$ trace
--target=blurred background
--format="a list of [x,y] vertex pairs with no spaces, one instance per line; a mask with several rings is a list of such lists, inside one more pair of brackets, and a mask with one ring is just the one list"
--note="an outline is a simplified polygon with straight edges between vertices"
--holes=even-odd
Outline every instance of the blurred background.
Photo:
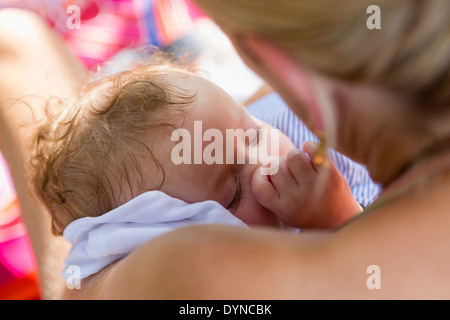
[[[237,100],[244,103],[264,82],[245,66],[226,37],[219,28],[187,0],[0,0],[0,9],[9,7],[22,8],[39,14],[63,39],[74,54],[93,73],[93,78],[107,75],[130,67],[135,63],[147,58],[152,50],[140,50],[144,48],[157,48],[165,51],[187,53],[191,59],[197,63],[202,75],[221,87]],[[17,299],[27,300],[40,298],[36,277],[36,268],[25,229],[20,218],[20,209],[6,164],[0,153],[0,300]],[[71,17],[78,12],[72,9],[79,10],[80,24],[73,23]]]

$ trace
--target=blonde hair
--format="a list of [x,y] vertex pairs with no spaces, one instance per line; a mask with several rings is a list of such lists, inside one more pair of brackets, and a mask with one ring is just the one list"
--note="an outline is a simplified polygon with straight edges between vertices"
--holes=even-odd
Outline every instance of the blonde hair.
[[[34,192],[49,210],[52,218],[53,234],[60,235],[67,224],[76,219],[88,216],[99,216],[115,208],[130,199],[124,199],[123,188],[129,188],[132,197],[144,192],[150,183],[144,180],[141,164],[150,157],[158,169],[162,170],[162,166],[143,137],[165,127],[173,127],[186,106],[194,102],[195,94],[185,92],[171,84],[169,76],[186,71],[170,66],[140,66],[132,70],[113,75],[88,85],[79,98],[63,108],[47,105],[48,120],[38,128],[34,143],[34,153],[32,157],[32,177],[31,181]],[[161,179],[160,186],[164,183],[164,172]]]
[[[397,93],[429,108],[450,107],[450,1],[446,0],[307,0],[195,0],[206,13],[213,17],[226,33],[237,39],[243,35],[255,34],[271,40],[288,50],[306,66],[322,73],[352,82],[374,84]],[[369,6],[375,4],[381,8],[381,30],[369,30],[366,25],[369,15],[366,11]]]

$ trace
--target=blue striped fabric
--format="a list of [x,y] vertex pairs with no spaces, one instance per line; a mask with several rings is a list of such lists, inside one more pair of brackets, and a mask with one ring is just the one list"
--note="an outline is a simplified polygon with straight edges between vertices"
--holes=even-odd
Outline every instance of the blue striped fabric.
[[[300,150],[305,141],[314,141],[318,142],[318,139],[289,108],[277,94],[273,93],[260,99],[252,104],[247,108],[251,115],[261,120],[278,129],[288,136]],[[336,166],[348,182],[354,196],[361,205],[367,206],[375,200],[381,191],[381,187],[372,181],[365,167],[356,163],[343,155],[333,150],[330,150],[330,157]]]

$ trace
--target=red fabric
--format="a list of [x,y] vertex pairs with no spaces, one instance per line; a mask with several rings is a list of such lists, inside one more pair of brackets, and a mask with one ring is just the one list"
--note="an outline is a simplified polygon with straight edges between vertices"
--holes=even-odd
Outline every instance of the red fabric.
[[37,270],[33,254],[26,231],[20,217],[20,208],[6,164],[0,153],[0,300],[8,299],[15,300],[39,299],[39,290],[36,278],[36,274]]
[[0,286],[0,300],[40,300],[40,295],[39,290],[37,282],[37,278],[35,273],[31,273],[21,278],[14,279]]

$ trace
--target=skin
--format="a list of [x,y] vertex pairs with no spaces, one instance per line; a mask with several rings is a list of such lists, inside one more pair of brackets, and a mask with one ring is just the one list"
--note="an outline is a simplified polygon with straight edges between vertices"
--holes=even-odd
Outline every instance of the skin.
[[[450,220],[448,198],[450,190],[450,171],[441,165],[420,163],[409,172],[410,176],[420,169],[430,174],[421,174],[420,185],[416,182],[392,200],[334,231],[306,231],[296,235],[283,231],[263,228],[250,230],[220,226],[193,226],[174,231],[147,243],[124,259],[83,282],[81,290],[61,290],[63,283],[48,272],[41,275],[43,288],[57,287],[49,298],[88,299],[179,299],[227,299],[272,299],[329,298],[380,299],[397,298],[433,299],[450,297],[450,289],[446,280],[450,278],[448,245]],[[333,79],[326,79],[348,103],[339,105],[339,122],[344,134],[340,135],[337,147],[368,165],[372,176],[382,182],[392,180],[402,163],[411,162],[424,146],[434,141],[422,138],[410,128],[407,134],[397,136],[391,127],[386,128],[386,137],[377,137],[383,124],[382,116],[391,115],[392,127],[412,125],[397,107],[406,109],[408,102],[374,88],[351,87]],[[11,165],[16,186],[26,186],[27,179],[23,169],[27,153],[17,147],[19,138],[9,139],[19,119],[7,110],[4,103],[7,97],[22,95],[30,86],[22,87],[31,66],[49,60],[30,57],[24,71],[23,59],[15,55],[7,64],[3,52],[0,60],[3,66],[9,66],[10,76],[0,84],[1,107],[0,146]],[[265,59],[260,50],[266,49],[259,42],[259,47],[239,46],[245,60],[267,80],[306,122],[310,118],[303,99],[292,85],[296,79],[286,83],[281,76],[288,68],[275,72],[271,61],[283,61],[298,76],[303,72],[299,62],[287,59],[284,51],[277,48],[271,60]],[[38,223],[30,223],[30,219],[37,214],[45,217],[43,209],[28,199],[25,192],[18,192],[22,202],[29,205],[21,208],[32,239],[36,256],[41,258],[50,246],[54,249],[39,261],[41,270],[52,270],[50,261],[59,264],[65,248],[55,246],[59,240],[50,237],[48,224],[44,218]],[[436,137],[448,135],[449,114],[441,114],[439,118],[423,117],[423,125]],[[37,24],[27,31],[40,30],[33,39],[48,40],[48,55],[59,56],[62,52],[55,39],[48,39],[41,23],[31,18]],[[374,264],[381,268],[382,290],[369,290],[366,285],[367,267]],[[74,88],[80,79],[68,77],[59,82],[59,87]],[[30,20],[30,16],[9,12],[16,22]],[[46,77],[41,74],[33,84],[42,83]],[[401,153],[394,147],[401,142],[405,146]],[[355,114],[349,111],[358,105],[362,106]],[[20,47],[25,41],[19,41],[12,48]],[[55,86],[44,86],[42,93]],[[344,130],[344,121],[348,127],[351,134]],[[376,111],[375,105],[380,107],[380,116]],[[254,59],[247,59],[250,52]],[[72,64],[59,65],[65,68]],[[437,174],[431,174],[437,167]],[[448,163],[448,158],[441,161]]]
[[[1,9],[0,14],[0,66],[2,73],[0,80],[0,149],[8,163],[21,207],[23,221],[26,225],[31,244],[35,253],[39,274],[41,296],[45,299],[54,299],[59,298],[65,285],[55,270],[63,270],[63,259],[69,247],[67,243],[61,238],[55,238],[50,231],[50,222],[49,215],[43,207],[30,197],[28,186],[27,166],[28,162],[30,135],[32,131],[32,121],[42,119],[42,103],[48,97],[71,97],[79,88],[86,78],[86,71],[77,60],[73,57],[60,39],[50,32],[45,24],[36,16],[28,12],[10,9]],[[22,97],[32,96],[27,99],[30,106],[34,104],[38,106],[31,111],[28,105],[13,102]],[[43,42],[49,46],[42,46]]]
[[[40,18],[29,12],[13,9],[3,9],[0,13],[0,63],[5,77],[0,78],[0,149],[8,162],[15,184],[22,211],[22,217],[26,225],[36,259],[39,274],[41,294],[42,299],[78,298],[95,299],[102,298],[109,274],[115,267],[116,263],[106,268],[101,272],[83,282],[83,290],[69,291],[59,274],[63,267],[63,260],[70,248],[63,238],[51,236],[49,215],[44,207],[31,198],[28,188],[28,178],[26,173],[30,146],[28,144],[36,123],[44,117],[42,105],[49,98],[72,98],[87,81],[87,72],[68,50],[59,38],[54,35]],[[198,89],[199,86],[208,88],[201,91],[203,98],[202,103],[192,109],[190,124],[195,119],[211,118],[213,114],[228,117],[228,123],[233,123],[232,119],[237,119],[233,126],[262,127],[267,126],[250,117],[242,105],[236,103],[224,92],[201,78],[192,75],[184,79],[184,85],[190,84],[189,89]],[[281,227],[282,223],[274,214],[257,202],[251,192],[247,192],[246,200],[238,208],[229,210],[248,223]],[[236,180],[228,178],[237,173],[245,177],[245,185],[251,190],[251,179],[259,165],[241,165],[233,169],[231,174],[226,174],[228,190],[224,201],[229,201],[234,186],[229,186]],[[318,171],[311,166],[305,154],[298,160],[304,168],[302,175],[315,182]],[[210,199],[221,200],[214,195],[201,194],[201,189],[189,196],[184,190],[183,196],[186,201],[198,201]],[[183,170],[189,179],[197,178],[201,175],[210,175],[212,166],[201,166],[202,170],[190,172]],[[287,157],[288,150],[293,147],[287,137],[281,135],[280,154]],[[222,104],[211,107],[211,95],[219,95]],[[165,190],[176,194],[178,191],[174,183],[164,186]],[[27,104],[15,103],[17,98],[26,97]],[[210,127],[218,127],[217,118],[212,120]],[[257,214],[244,216],[245,211],[252,213],[254,209]],[[314,149],[305,150],[312,157]],[[356,204],[349,192],[349,202]],[[336,177],[342,177],[333,166]],[[342,186],[345,191],[348,187],[345,181]],[[233,117],[236,111],[240,118]],[[181,171],[179,167],[173,169]]]
[[[202,121],[202,135],[209,129],[218,130],[223,138],[223,163],[227,154],[226,145],[234,145],[233,158],[230,164],[208,164],[203,160],[201,164],[175,164],[171,159],[171,151],[179,142],[170,141],[170,135],[163,135],[157,139],[152,139],[153,132],[147,138],[157,159],[164,164],[165,182],[160,190],[167,194],[191,203],[209,200],[215,200],[237,217],[250,226],[290,227],[301,228],[309,227],[324,228],[334,227],[349,219],[362,210],[352,195],[349,186],[333,164],[328,169],[315,167],[309,159],[314,157],[316,150],[314,143],[305,144],[305,152],[294,150],[294,144],[281,132],[278,141],[278,148],[266,147],[265,158],[281,157],[278,171],[270,177],[261,173],[261,157],[254,164],[250,161],[249,154],[258,153],[262,146],[268,145],[274,128],[252,117],[247,111],[244,106],[233,99],[224,91],[209,81],[193,74],[179,72],[169,80],[184,91],[196,92],[196,99],[182,118],[182,125],[175,128],[188,130],[191,137],[191,144],[183,146],[191,149],[192,157],[195,151],[194,140],[194,121]],[[260,129],[268,131],[268,136],[251,134],[247,138],[240,136],[235,142],[226,139],[226,131],[240,129],[255,133]],[[144,181],[152,181],[157,174],[151,160],[148,166],[144,162]],[[263,198],[269,199],[273,210],[269,210],[257,200],[256,195],[260,195],[259,190],[266,193]],[[320,172],[329,176],[320,194],[315,195],[319,182]],[[328,212],[329,220],[317,219],[317,212]],[[205,151],[210,142],[204,142],[202,150]],[[237,159],[242,157],[245,163],[238,163]]]
[[[450,290],[445,279],[450,278],[448,246],[449,238],[446,230],[450,224],[448,197],[450,190],[450,171],[448,167],[449,155],[434,157],[435,162],[422,161],[412,166],[406,177],[412,177],[412,183],[389,201],[333,232],[304,232],[298,236],[266,230],[248,232],[233,228],[197,226],[175,231],[145,245],[119,264],[113,272],[106,288],[107,298],[205,298],[298,299],[302,298],[391,299],[447,299],[450,295]],[[427,134],[415,130],[418,115],[412,111],[408,100],[375,87],[349,84],[318,74],[313,74],[328,90],[329,98],[341,97],[334,102],[339,136],[335,143],[337,148],[368,166],[373,178],[385,185],[398,178],[399,170],[406,164],[411,164],[424,149],[435,143],[436,139],[449,136],[449,113],[443,113],[436,117],[423,115],[420,124]],[[245,61],[279,92],[295,112],[316,130],[324,129],[323,117],[311,97],[296,89],[295,83],[306,83],[311,75],[285,51],[268,41],[251,39],[252,43],[242,46],[241,41],[235,43]],[[375,264],[382,269],[382,290],[370,290],[366,285],[368,267]],[[185,254],[193,247],[199,250],[195,255]],[[136,286],[134,291],[121,291],[131,284]],[[145,272],[149,268],[154,271],[149,277]]]

